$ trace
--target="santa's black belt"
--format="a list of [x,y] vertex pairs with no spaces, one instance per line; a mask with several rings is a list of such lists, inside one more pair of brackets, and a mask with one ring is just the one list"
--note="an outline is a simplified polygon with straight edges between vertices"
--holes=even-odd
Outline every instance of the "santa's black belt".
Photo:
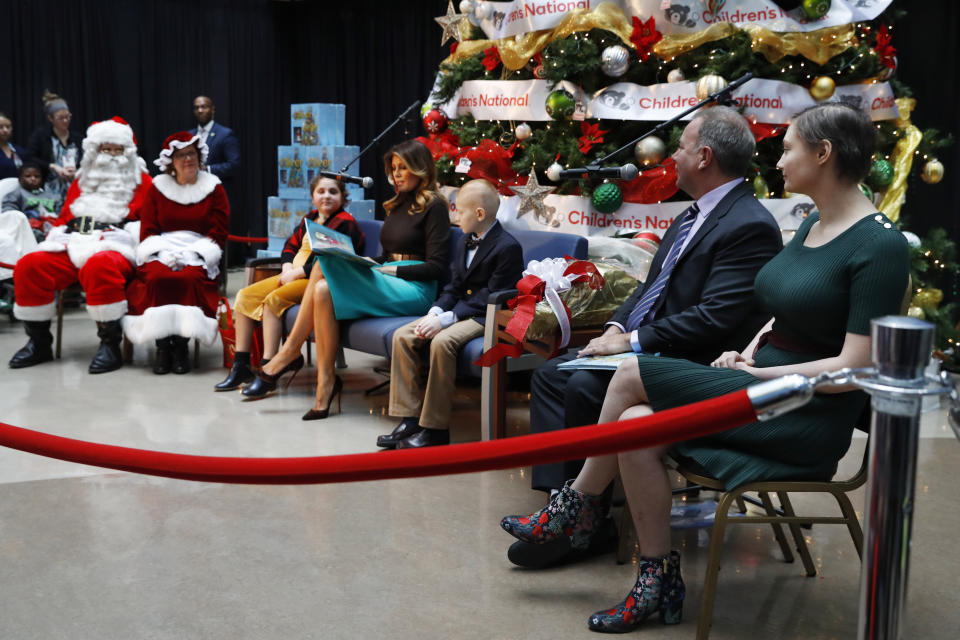
[[95,231],[102,230],[113,229],[117,228],[114,224],[101,222],[96,221],[92,216],[80,216],[72,218],[67,224],[67,227],[70,231],[85,234],[89,234]]

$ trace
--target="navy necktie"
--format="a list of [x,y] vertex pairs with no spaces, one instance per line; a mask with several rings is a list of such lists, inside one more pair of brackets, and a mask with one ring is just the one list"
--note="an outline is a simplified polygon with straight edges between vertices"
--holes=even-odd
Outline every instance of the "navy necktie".
[[678,260],[681,249],[699,212],[698,206],[695,202],[684,213],[674,241],[662,265],[660,273],[635,306],[628,318],[626,327],[628,331],[632,331],[643,325],[645,319],[668,282],[673,269]]

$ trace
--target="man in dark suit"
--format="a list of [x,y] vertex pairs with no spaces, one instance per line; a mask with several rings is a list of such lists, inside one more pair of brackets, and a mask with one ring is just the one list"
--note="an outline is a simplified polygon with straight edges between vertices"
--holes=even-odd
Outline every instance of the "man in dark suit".
[[221,179],[225,186],[238,172],[241,164],[240,147],[238,139],[234,132],[229,128],[214,121],[215,111],[215,105],[209,97],[203,96],[197,96],[193,102],[193,110],[198,125],[190,133],[199,134],[201,139],[208,147],[207,167],[209,171]]
[[[677,186],[697,202],[671,223],[654,258],[646,280],[612,316],[604,333],[580,351],[579,356],[634,352],[655,353],[707,363],[725,350],[741,350],[768,319],[753,303],[753,283],[759,269],[782,248],[781,234],[774,219],[758,201],[743,178],[756,145],[748,123],[735,111],[724,106],[702,110],[685,128],[674,156],[678,173]],[[556,369],[559,364],[575,357],[569,354],[550,360],[535,371],[531,385],[531,431],[536,433],[596,423],[612,372]],[[561,488],[566,479],[576,477],[583,461],[534,466],[532,488],[547,491]]]
[[[500,198],[492,184],[485,180],[473,180],[464,185],[456,198],[460,225],[464,235],[455,252],[451,266],[452,277],[426,316],[397,329],[393,336],[389,414],[403,419],[392,433],[380,436],[376,445],[387,448],[416,448],[449,443],[449,422],[455,383],[458,351],[469,341],[483,334],[482,315],[485,311],[490,292],[513,287],[520,278],[524,267],[521,245],[495,220]],[[429,347],[429,373],[425,389],[420,381],[422,351]]]

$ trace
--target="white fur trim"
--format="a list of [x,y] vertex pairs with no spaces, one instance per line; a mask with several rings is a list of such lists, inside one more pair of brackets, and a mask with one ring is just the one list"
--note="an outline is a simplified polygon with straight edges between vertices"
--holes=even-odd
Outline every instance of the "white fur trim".
[[165,305],[146,309],[142,316],[125,315],[122,320],[124,333],[130,341],[136,344],[145,344],[155,340],[172,336],[179,336],[198,339],[206,345],[212,345],[218,336],[218,324],[216,319],[205,316],[199,307],[179,305]]
[[153,184],[163,196],[179,204],[188,205],[200,202],[212,193],[216,186],[221,182],[218,177],[206,171],[200,171],[196,180],[193,184],[181,185],[171,176],[167,174],[162,174],[153,179]]
[[14,316],[18,319],[24,321],[43,321],[50,320],[56,315],[55,301],[48,304],[35,306],[24,306],[14,303]]
[[196,143],[200,154],[200,160],[202,164],[206,164],[209,151],[208,145],[200,139],[199,132],[188,141],[172,140],[169,146],[164,148],[160,151],[159,157],[154,161],[154,165],[165,171],[166,167],[172,163],[172,155],[175,151],[186,147]]
[[117,144],[127,148],[131,147],[135,148],[133,131],[129,125],[125,125],[112,120],[105,120],[93,124],[89,126],[86,132],[85,142],[89,140],[98,146],[104,143],[108,143]]
[[141,265],[151,261],[159,261],[173,270],[179,270],[187,266],[203,266],[209,278],[216,279],[219,274],[219,263],[222,253],[220,247],[208,237],[192,231],[180,230],[147,237],[136,249],[136,264]]
[[128,304],[127,300],[122,300],[118,302],[99,305],[93,305],[87,304],[86,307],[89,314],[96,322],[107,322],[121,319],[126,313],[128,309]]
[[116,251],[128,260],[131,264],[135,263],[136,257],[135,253],[136,241],[126,230],[104,230],[89,235],[81,234],[70,234],[70,238],[67,244],[67,251],[71,261],[78,269],[83,267],[89,258],[98,253],[105,251]]

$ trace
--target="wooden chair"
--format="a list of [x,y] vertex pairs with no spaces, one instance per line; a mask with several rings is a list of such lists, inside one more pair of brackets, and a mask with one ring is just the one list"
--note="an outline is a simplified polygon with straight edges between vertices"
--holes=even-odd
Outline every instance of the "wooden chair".
[[81,301],[84,299],[84,293],[79,283],[75,283],[64,289],[56,292],[56,322],[55,345],[55,359],[61,359],[61,349],[63,325],[63,319],[65,299],[69,297]]

